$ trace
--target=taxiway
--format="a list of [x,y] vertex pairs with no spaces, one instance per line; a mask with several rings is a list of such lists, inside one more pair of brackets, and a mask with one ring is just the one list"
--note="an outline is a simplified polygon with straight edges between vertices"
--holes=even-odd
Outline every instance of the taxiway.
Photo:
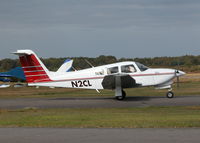
[[148,143],[146,142],[155,143],[199,143],[200,138],[199,135],[200,129],[196,128],[174,129],[117,129],[87,129],[89,128],[82,129],[60,128],[0,128],[0,142],[5,143],[62,143],[103,143],[112,143],[110,142],[120,143],[124,142],[129,143]]
[[121,108],[138,107],[159,106],[199,106],[200,104],[200,96],[191,96],[187,95],[189,96],[176,96],[175,98],[171,99],[162,96],[150,97],[128,97],[123,101],[118,101],[113,98],[109,97],[108,98],[102,97],[96,97],[88,98],[86,97],[82,98],[78,97],[72,98],[68,97],[64,98],[28,98],[4,99],[0,99],[0,108],[3,109],[18,109],[30,107],[39,108]]

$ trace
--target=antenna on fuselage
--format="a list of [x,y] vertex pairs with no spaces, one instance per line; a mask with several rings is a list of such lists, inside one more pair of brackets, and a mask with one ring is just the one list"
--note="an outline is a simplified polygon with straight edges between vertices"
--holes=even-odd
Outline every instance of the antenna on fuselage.
[[95,67],[86,59],[84,59],[86,63],[87,63],[93,68]]
[[75,67],[74,69],[73,65],[71,68],[75,71],[77,71]]

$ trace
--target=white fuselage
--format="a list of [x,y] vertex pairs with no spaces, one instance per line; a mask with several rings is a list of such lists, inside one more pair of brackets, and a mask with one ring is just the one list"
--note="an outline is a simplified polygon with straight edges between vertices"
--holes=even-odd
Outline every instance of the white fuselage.
[[[123,75],[123,74],[127,75],[127,74],[131,76],[136,82],[138,84],[141,86],[156,86],[160,87],[170,85],[172,84],[172,79],[176,77],[175,70],[173,69],[167,69],[149,68],[142,71],[135,62],[121,62],[119,63],[111,64],[82,70],[69,72],[56,75],[50,76],[51,81],[49,82],[43,82],[29,83],[29,86],[43,86],[58,87],[75,88],[96,89],[104,89],[102,85],[102,82],[105,76],[112,75],[116,75],[118,74]],[[124,73],[121,68],[127,65],[131,65],[134,66],[135,70],[134,72],[128,72]],[[114,68],[118,71],[111,73],[107,70]],[[179,74],[183,74],[185,73],[181,73]]]

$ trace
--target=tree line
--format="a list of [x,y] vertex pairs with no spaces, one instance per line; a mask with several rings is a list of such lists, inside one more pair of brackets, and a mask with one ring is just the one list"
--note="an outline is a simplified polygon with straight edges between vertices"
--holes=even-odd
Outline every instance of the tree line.
[[[117,58],[113,56],[108,56],[102,55],[100,56],[95,58],[83,57],[75,57],[55,58],[47,58],[45,59],[41,58],[41,59],[49,70],[54,71],[56,71],[62,64],[66,59],[72,59],[74,60],[73,67],[78,70],[87,68],[91,67],[86,61],[86,60],[90,62],[93,66],[99,66],[101,65],[124,61],[134,61],[139,62],[147,66],[152,67],[172,68],[178,69],[182,70],[186,72],[200,72],[200,55],[198,56],[188,55],[177,57],[164,57],[144,58],[123,58],[117,59]],[[19,60],[17,59],[4,59],[0,60],[0,72],[4,72],[16,67],[21,66]]]

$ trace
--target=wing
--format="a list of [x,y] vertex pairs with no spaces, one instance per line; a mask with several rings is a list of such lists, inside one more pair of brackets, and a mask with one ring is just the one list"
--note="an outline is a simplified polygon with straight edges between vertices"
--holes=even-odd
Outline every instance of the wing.
[[113,74],[115,75],[111,75],[105,76],[102,82],[102,85],[104,89],[116,89],[116,87],[127,88],[131,88],[140,86],[140,84],[137,84],[135,80],[136,79],[133,79],[130,75],[126,74]]

